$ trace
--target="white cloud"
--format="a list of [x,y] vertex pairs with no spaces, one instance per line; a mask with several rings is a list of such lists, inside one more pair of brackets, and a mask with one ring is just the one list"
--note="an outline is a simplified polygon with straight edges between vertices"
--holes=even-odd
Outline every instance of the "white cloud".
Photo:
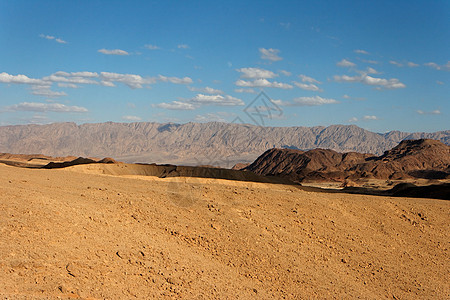
[[425,63],[424,65],[432,68],[438,70],[445,70],[450,71],[450,61],[449,61],[444,65],[439,65],[433,62]]
[[358,122],[358,118],[354,117],[353,117],[349,119],[348,122]]
[[71,83],[59,83],[57,84],[59,87],[68,88],[78,88],[80,87],[75,84]]
[[419,65],[415,63],[411,62],[407,62],[407,66],[410,67],[418,67]]
[[52,40],[56,38],[53,36],[41,34],[38,36],[45,39]]
[[318,92],[324,91],[318,87],[314,84],[310,83],[312,84],[301,83],[297,82],[293,82],[296,86],[304,90],[315,91],[320,91]]
[[441,114],[441,111],[439,110],[435,110],[427,112],[426,111],[418,110],[417,109],[417,113],[423,115],[437,115]]
[[177,48],[182,49],[189,49],[190,47],[186,44],[179,44],[177,47]]
[[293,74],[290,72],[285,70],[281,70],[279,71],[282,75],[286,76],[290,76]]
[[[92,76],[77,76],[72,74],[77,74],[75,73],[68,73],[59,71],[55,73],[48,76],[42,78],[42,80],[46,81],[47,82],[62,82],[76,84],[98,84],[98,82],[92,79]],[[85,73],[83,72],[79,72],[79,74]]]
[[153,50],[157,50],[161,48],[155,45],[147,44],[144,46],[146,49]]
[[107,86],[111,86],[108,82],[112,83],[113,82],[119,82],[124,84],[133,89],[140,88],[144,87],[142,86],[144,85],[153,84],[157,81],[153,78],[148,78],[146,79],[139,75],[131,74],[125,74],[105,72],[101,72],[100,79],[101,77],[102,83],[102,84]]
[[168,82],[176,84],[189,84],[193,83],[192,79],[188,77],[179,78],[177,77],[167,77],[162,75],[158,75],[157,79],[160,81],[164,82]]
[[207,113],[204,115],[196,115],[195,120],[197,122],[227,122],[227,121],[223,116],[222,114],[218,113]]
[[66,44],[67,42],[65,40],[48,35],[40,34],[39,37],[49,40],[54,40],[58,43],[62,44]]
[[25,75],[20,75],[22,74],[16,75],[11,75],[5,72],[1,72],[3,73],[0,73],[0,83],[5,83],[22,84],[43,85],[48,85],[48,82],[42,81],[44,80],[38,79],[30,78]]
[[238,93],[248,93],[255,94],[257,93],[254,89],[250,88],[241,88],[233,90]]
[[201,88],[192,87],[188,87],[188,88],[190,91],[203,93],[210,94],[223,94],[223,91],[209,87]]
[[440,85],[444,85],[444,82],[440,81],[436,81],[436,83]]
[[256,87],[266,87],[273,88],[288,89],[292,89],[293,87],[292,85],[284,83],[275,82],[271,82],[266,79],[258,79],[251,81],[239,80],[235,82],[235,85],[242,87],[251,87],[249,88]]
[[271,78],[277,77],[278,75],[271,71],[259,68],[242,68],[235,70],[241,73],[241,78],[252,79]]
[[67,77],[79,77],[94,78],[99,76],[98,73],[94,72],[85,71],[79,72],[69,72],[60,71],[56,72],[52,75]]
[[139,117],[138,116],[126,115],[127,116],[122,116],[122,120],[129,121],[139,121],[143,120]]
[[363,117],[363,120],[367,120],[365,121],[372,120],[378,120],[378,117],[373,115],[367,115]]
[[63,113],[70,112],[83,113],[88,111],[86,108],[77,106],[67,106],[63,104],[57,103],[47,103],[27,102],[17,104],[6,107],[6,110],[11,111],[22,111],[45,112],[59,112]]
[[368,67],[366,70],[367,73],[370,74],[379,74],[379,72],[373,68],[372,67]]
[[198,94],[193,98],[188,101],[195,104],[204,105],[208,105],[213,104],[211,105],[230,106],[238,106],[246,104],[240,99],[227,95],[224,96],[220,95],[210,95]]
[[328,104],[335,104],[339,103],[337,100],[329,98],[323,98],[319,96],[315,96],[311,97],[302,97],[294,98],[292,102],[287,102],[280,100],[273,100],[274,103],[279,105],[288,106],[318,106]]
[[172,110],[194,110],[195,108],[195,106],[193,104],[185,102],[177,101],[173,101],[170,103],[161,103],[154,105],[155,107]]
[[360,101],[367,100],[363,97],[352,97],[346,94],[341,97],[345,99],[354,100]]
[[405,88],[406,86],[405,84],[401,83],[398,79],[394,78],[390,79],[377,78],[364,74],[363,74],[359,76],[355,76],[341,75],[343,76],[336,75],[334,76],[334,80],[338,82],[357,82],[372,86],[378,86],[378,88],[391,89]]
[[342,67],[355,67],[356,65],[356,64],[346,59],[342,59],[341,61],[337,63],[337,66]]
[[259,51],[262,59],[273,61],[279,61],[283,59],[277,54],[281,51],[277,49],[268,48],[270,49],[260,48],[259,47]]
[[398,67],[403,67],[403,64],[400,63],[396,61],[389,61],[389,63]]
[[110,50],[106,49],[102,49],[98,50],[98,52],[103,54],[110,55],[116,55],[125,56],[130,54],[127,51],[119,49],[114,49]]
[[369,53],[367,51],[359,49],[354,50],[354,52],[358,54],[363,54],[368,55]]
[[67,42],[59,38],[56,38],[55,40],[57,43],[66,44]]
[[317,80],[311,77],[301,74],[297,76],[303,81],[301,82],[303,82],[319,84],[320,84],[322,83]]
[[32,94],[35,95],[47,97],[52,98],[57,97],[66,96],[68,95],[64,92],[59,92],[50,90],[50,87],[46,86],[33,86],[32,89]]

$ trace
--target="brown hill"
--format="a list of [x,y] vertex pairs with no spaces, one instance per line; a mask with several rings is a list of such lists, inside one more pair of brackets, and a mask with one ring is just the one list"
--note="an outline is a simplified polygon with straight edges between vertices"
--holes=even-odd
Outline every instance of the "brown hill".
[[318,193],[286,185],[197,178],[161,178],[146,176],[113,176],[87,172],[94,169],[122,171],[127,164],[90,164],[61,169],[38,169],[16,168],[0,164],[0,299],[250,299],[448,299],[450,288],[448,277],[448,244],[450,239],[449,220],[450,202],[430,199],[397,198],[335,193]]
[[379,155],[398,144],[402,139],[432,138],[450,144],[450,130],[431,133],[407,133],[398,131],[381,134],[368,131],[354,125],[348,126],[340,125],[308,127],[265,127],[246,124],[222,123],[217,122],[177,124],[169,123],[165,124],[144,122],[134,123],[118,123],[108,122],[95,124],[58,123],[45,125],[0,126],[0,152],[32,154],[36,152],[54,156],[75,155],[85,157],[112,157],[125,162],[168,163],[179,165],[211,165],[231,168],[236,163],[249,163],[255,160],[261,153],[272,148],[285,148],[307,150],[318,148],[331,149],[340,152],[349,152],[372,153]]
[[291,149],[272,149],[267,151],[244,170],[251,171],[259,175],[280,176],[299,182],[311,180],[336,181],[342,181],[346,179],[357,180],[363,178],[392,179],[401,179],[414,177],[436,179],[447,178],[450,174],[450,147],[438,141],[421,139],[403,141],[397,146],[378,157],[368,154],[363,154],[351,152],[342,154],[332,150],[316,149],[305,152]]

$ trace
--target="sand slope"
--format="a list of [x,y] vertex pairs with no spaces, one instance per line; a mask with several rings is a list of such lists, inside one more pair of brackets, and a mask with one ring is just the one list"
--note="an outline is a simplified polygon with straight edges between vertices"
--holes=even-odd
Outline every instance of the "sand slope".
[[135,175],[121,176],[90,174],[92,165],[50,170],[17,168],[0,164],[0,297],[8,299],[41,299],[54,298],[117,299],[180,298],[189,299],[228,298],[249,299],[288,298],[439,299],[449,298],[449,231],[450,202],[441,200],[380,197],[359,195],[315,193],[301,190],[289,185],[182,177],[162,178]]

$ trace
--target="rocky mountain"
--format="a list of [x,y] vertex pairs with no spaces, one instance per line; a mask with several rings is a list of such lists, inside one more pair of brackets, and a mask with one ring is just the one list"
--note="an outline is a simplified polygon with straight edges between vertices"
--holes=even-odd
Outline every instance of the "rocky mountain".
[[264,127],[245,124],[223,123],[218,122],[177,124],[171,123],[162,124],[149,122],[127,123],[118,123],[108,122],[93,124],[57,123],[45,125],[0,126],[0,152],[29,154],[40,153],[55,156],[111,157],[126,162],[165,163],[192,165],[209,165],[231,167],[236,163],[252,162],[263,152],[272,148],[284,148],[302,150],[318,148],[330,149],[340,152],[356,151],[354,152],[381,154],[405,139],[428,138],[439,140],[450,145],[450,130],[431,133],[408,133],[396,131],[383,134],[371,132],[353,125],[341,125],[309,127]]
[[450,147],[437,140],[421,139],[417,140],[405,140],[392,149],[387,151],[381,156],[351,152],[347,153],[341,153],[327,149],[316,149],[305,151],[286,149],[270,149],[242,170],[251,171],[259,175],[283,177],[297,182],[308,181],[343,181],[348,179],[357,180],[366,178],[389,179],[423,178],[432,179],[439,179],[450,178]]

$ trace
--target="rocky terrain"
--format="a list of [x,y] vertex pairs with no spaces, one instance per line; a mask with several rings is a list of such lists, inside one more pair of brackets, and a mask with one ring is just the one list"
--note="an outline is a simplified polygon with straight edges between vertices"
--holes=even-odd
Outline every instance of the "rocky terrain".
[[318,148],[331,149],[340,152],[350,152],[371,153],[379,155],[395,146],[403,139],[413,139],[426,138],[439,140],[446,144],[450,144],[450,130],[431,133],[409,133],[394,131],[383,134],[371,132],[355,126],[334,125],[327,127],[263,127],[245,124],[221,123],[214,122],[208,123],[166,124],[141,122],[137,123],[109,123],[90,124],[60,123],[45,125],[0,126],[0,152],[29,154],[38,153],[55,156],[110,157],[126,162],[157,163],[169,163],[179,165],[210,165],[230,168],[237,163],[251,163],[262,153],[271,148],[285,148],[307,150]]
[[297,182],[316,181],[343,181],[348,180],[357,181],[370,179],[399,180],[411,178],[440,179],[450,178],[450,147],[436,140],[420,139],[418,140],[405,140],[392,149],[387,151],[382,156],[376,156],[369,154],[363,154],[354,152],[342,153],[327,149],[315,149],[308,151],[304,151],[288,149],[269,149],[251,164],[243,169],[260,175],[284,177]]
[[[396,299],[447,299],[450,293],[448,277],[450,232],[449,223],[450,202],[431,199],[398,198],[337,193],[321,193],[294,185],[183,176],[179,169],[176,177],[152,175],[146,172],[158,169],[147,165],[132,165],[116,163],[101,164],[93,163],[53,169],[13,167],[0,163],[0,298],[5,299],[303,299],[331,298]],[[402,155],[398,150],[393,156]]]

